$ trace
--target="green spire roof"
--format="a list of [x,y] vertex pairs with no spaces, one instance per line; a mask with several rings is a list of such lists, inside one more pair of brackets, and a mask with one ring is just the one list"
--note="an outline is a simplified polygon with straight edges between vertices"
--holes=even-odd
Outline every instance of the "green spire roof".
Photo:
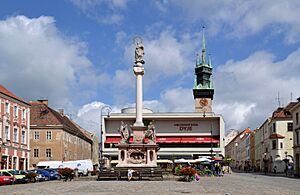
[[203,33],[202,34],[202,65],[206,64],[206,54],[205,39],[205,30],[204,32],[205,28],[203,25],[202,29]]

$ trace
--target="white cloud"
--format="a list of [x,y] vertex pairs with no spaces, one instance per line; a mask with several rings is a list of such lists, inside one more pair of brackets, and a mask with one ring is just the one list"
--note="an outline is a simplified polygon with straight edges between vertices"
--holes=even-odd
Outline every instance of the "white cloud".
[[[271,53],[263,51],[256,52],[245,59],[240,61],[236,61],[230,60],[216,69],[214,74],[215,82],[215,94],[213,104],[213,109],[215,113],[222,114],[225,120],[227,130],[232,128],[241,130],[250,127],[253,129],[259,127],[272,113],[278,106],[276,99],[277,93],[280,92],[281,96],[281,106],[287,104],[290,100],[290,92],[294,93],[294,99],[300,96],[299,89],[300,79],[298,75],[300,68],[300,48],[290,54],[287,58],[280,61],[275,61],[275,56]],[[183,111],[194,112],[194,102],[192,89],[180,88],[174,88],[163,91],[158,99],[144,100],[144,107],[148,107],[156,112],[179,112]],[[116,107],[116,111],[128,106],[134,106],[134,104],[124,104]]]
[[223,1],[216,0],[204,1],[184,0],[186,1],[174,0],[167,3],[160,3],[157,9],[162,10],[161,6],[170,6],[171,3],[181,9],[185,15],[186,20],[191,21],[200,21],[206,23],[210,34],[219,32],[220,31],[226,29],[226,32],[229,28],[229,33],[236,37],[254,34],[270,27],[274,32],[278,33],[285,32],[285,35],[287,42],[292,43],[298,41],[298,37],[300,33],[300,21],[299,19],[300,1],[295,0],[287,1],[276,0],[258,1],[231,0]]
[[[146,84],[150,84],[158,79],[159,79],[177,76],[179,75],[184,76],[187,70],[191,70],[195,64],[189,59],[191,58],[190,54],[194,52],[195,44],[190,36],[185,34],[179,38],[176,37],[174,32],[168,29],[161,32],[157,37],[152,37],[147,34],[143,38],[143,42],[145,46],[145,76],[147,73],[147,77],[145,79]],[[134,45],[125,48],[124,59],[128,61],[128,59],[130,60],[128,63],[133,65],[134,59]]]
[[60,107],[69,105],[70,107],[72,104],[69,98],[71,89],[73,89],[78,80],[90,73],[90,70],[92,65],[85,55],[87,50],[84,43],[75,41],[62,35],[56,27],[54,18],[45,16],[30,19],[24,16],[18,16],[9,18],[0,21],[0,75],[0,82],[4,84],[8,89],[19,92],[16,94],[27,100],[34,100],[42,97],[50,99],[50,104]]
[[100,23],[107,24],[117,24],[121,22],[124,18],[124,17],[120,12],[128,7],[127,6],[128,1],[126,0],[71,0],[69,1],[75,5],[75,6],[81,10],[83,14],[92,19],[95,20]]
[[227,123],[227,128],[235,128],[242,129],[249,126],[253,128],[259,127],[266,118],[271,115],[278,105],[276,98],[279,91],[280,95],[281,106],[287,105],[290,100],[290,93],[293,92],[294,98],[300,96],[299,89],[299,85],[300,79],[297,73],[300,69],[299,57],[300,55],[300,48],[290,54],[287,58],[281,61],[275,61],[275,56],[271,53],[263,51],[254,53],[244,60],[238,61],[229,60],[227,63],[218,67],[214,78],[216,87],[215,92],[215,111],[223,114]]

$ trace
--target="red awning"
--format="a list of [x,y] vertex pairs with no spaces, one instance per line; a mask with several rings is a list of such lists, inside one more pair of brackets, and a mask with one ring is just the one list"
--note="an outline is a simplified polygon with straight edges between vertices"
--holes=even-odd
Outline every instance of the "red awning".
[[[219,141],[217,138],[205,137],[157,137],[156,139],[157,143],[219,143]],[[105,143],[111,143],[115,144],[119,143],[119,142],[121,138],[119,137],[107,137]],[[132,136],[130,139],[130,142],[134,141],[133,140]],[[147,143],[147,140],[146,141]]]
[[[105,141],[105,143],[110,143],[115,144],[120,143],[118,142],[122,139],[119,137],[107,137]],[[132,136],[130,139],[130,142],[134,141],[133,140]]]
[[181,138],[179,137],[157,137],[156,139],[157,143],[179,143],[181,142]]

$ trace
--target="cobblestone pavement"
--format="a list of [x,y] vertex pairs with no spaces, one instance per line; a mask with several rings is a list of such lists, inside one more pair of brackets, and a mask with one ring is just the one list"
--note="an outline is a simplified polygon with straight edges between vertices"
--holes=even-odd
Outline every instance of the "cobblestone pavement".
[[18,194],[64,194],[69,195],[82,194],[86,195],[91,194],[141,194],[145,195],[152,194],[218,194],[226,195],[257,194],[289,194],[293,195],[300,194],[300,180],[292,178],[257,175],[242,173],[235,173],[221,177],[202,177],[199,182],[181,182],[172,180],[156,181],[133,181],[129,182],[125,181],[70,181],[72,182],[55,181],[36,183],[5,186],[0,186],[0,195],[7,194],[11,195]]

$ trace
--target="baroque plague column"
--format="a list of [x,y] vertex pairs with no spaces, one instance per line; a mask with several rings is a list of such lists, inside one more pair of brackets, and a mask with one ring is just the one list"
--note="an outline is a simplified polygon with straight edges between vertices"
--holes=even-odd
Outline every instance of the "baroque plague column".
[[[157,167],[157,154],[158,146],[156,145],[156,141],[155,128],[152,122],[146,127],[143,122],[143,117],[142,112],[143,108],[142,101],[143,97],[142,82],[142,78],[144,74],[144,69],[143,64],[145,63],[144,59],[144,46],[140,37],[135,37],[135,64],[133,68],[134,73],[136,77],[136,121],[129,129],[128,125],[122,122],[119,131],[121,136],[121,140],[118,146],[118,162],[117,167]],[[130,141],[131,132],[133,135],[133,141],[131,144]]]

